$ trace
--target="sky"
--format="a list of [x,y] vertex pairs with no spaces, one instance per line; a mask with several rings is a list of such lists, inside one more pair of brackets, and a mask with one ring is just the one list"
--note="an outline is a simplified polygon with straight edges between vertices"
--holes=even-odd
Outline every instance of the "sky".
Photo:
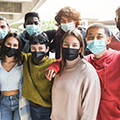
[[62,8],[66,6],[70,6],[73,7],[81,13],[81,17],[84,18],[93,18],[101,20],[114,20],[115,16],[115,12],[116,8],[120,5],[120,0],[46,0],[46,2],[35,12],[38,12],[40,16],[41,21],[42,20],[48,20],[46,21],[53,20],[54,20],[54,18],[57,12]]

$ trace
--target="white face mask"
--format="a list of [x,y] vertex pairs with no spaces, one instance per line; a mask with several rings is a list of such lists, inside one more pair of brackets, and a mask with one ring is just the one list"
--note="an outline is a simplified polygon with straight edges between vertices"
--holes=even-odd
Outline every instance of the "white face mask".
[[75,27],[74,20],[73,22],[67,23],[61,23],[61,27],[63,31],[68,32],[66,31],[71,30],[75,29]]

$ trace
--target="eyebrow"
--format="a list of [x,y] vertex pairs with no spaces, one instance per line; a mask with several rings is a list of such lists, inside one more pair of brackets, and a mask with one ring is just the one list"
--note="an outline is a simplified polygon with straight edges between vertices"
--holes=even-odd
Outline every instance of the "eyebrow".
[[[102,35],[102,33],[98,33],[97,35]],[[90,35],[94,35],[91,33],[87,34]]]
[[[62,42],[64,43],[68,43],[69,44],[67,41]],[[80,44],[75,42],[74,42],[73,44]]]

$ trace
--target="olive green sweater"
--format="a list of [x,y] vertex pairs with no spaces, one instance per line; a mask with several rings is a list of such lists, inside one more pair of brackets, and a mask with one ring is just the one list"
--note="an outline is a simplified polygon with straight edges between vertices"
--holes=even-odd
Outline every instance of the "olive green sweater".
[[38,63],[40,64],[34,64],[33,61],[31,53],[30,53],[23,55],[25,56],[23,68],[23,81],[22,96],[31,101],[42,106],[47,107],[51,107],[51,93],[52,83],[53,85],[52,81],[49,81],[45,76],[45,71],[49,65],[50,64],[54,61],[56,60],[54,59],[49,59],[48,56],[43,59]]

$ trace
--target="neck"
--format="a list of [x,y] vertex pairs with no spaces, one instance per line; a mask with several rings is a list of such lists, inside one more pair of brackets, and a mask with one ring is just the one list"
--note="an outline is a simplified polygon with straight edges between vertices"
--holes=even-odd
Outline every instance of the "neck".
[[101,53],[96,55],[94,53],[95,58],[99,59],[100,58],[104,55],[107,50],[106,47]]
[[7,63],[11,63],[15,62],[14,55],[13,57],[9,57],[5,56],[5,62]]
[[80,60],[80,56],[79,56],[74,60],[70,61],[66,60],[66,65],[71,65],[75,64]]

